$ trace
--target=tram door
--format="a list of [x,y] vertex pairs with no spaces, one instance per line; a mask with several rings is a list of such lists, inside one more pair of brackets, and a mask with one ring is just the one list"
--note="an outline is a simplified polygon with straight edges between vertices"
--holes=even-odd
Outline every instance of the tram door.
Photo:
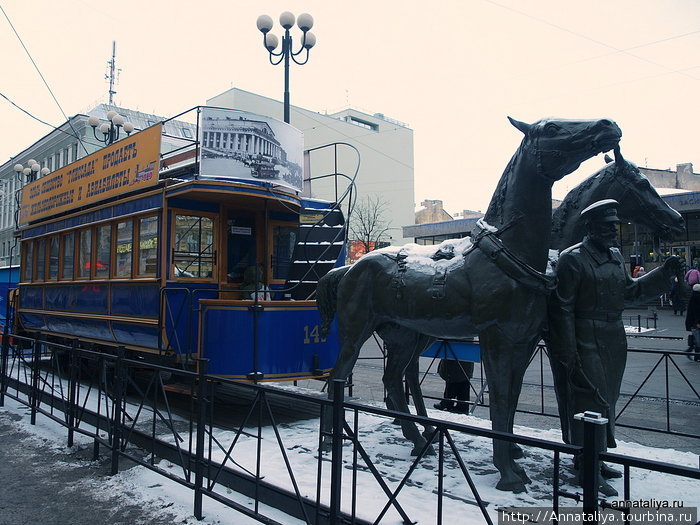
[[228,283],[243,283],[246,268],[257,266],[255,217],[251,214],[237,214],[229,216],[227,223],[226,243],[227,247],[227,270],[226,275]]

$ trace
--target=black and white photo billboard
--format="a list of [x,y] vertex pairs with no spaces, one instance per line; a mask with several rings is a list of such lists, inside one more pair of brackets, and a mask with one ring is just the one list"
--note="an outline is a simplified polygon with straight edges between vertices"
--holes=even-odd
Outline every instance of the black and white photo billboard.
[[272,118],[243,111],[207,107],[202,109],[200,131],[200,175],[205,178],[252,180],[274,183],[299,191],[303,190],[303,133],[290,125]]

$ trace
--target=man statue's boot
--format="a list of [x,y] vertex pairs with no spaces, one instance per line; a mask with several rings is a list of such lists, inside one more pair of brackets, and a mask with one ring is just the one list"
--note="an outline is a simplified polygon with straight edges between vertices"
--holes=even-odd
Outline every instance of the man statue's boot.
[[[611,471],[618,474],[618,477],[622,476],[617,470],[613,469],[602,462],[600,462],[600,475],[598,479],[598,492],[607,497],[619,496],[619,492],[605,480],[606,476],[603,472],[605,467],[605,471],[608,475]],[[577,479],[579,485],[582,485],[582,479],[583,473],[580,468],[581,456],[577,456],[574,461],[574,469],[578,472]],[[609,477],[615,477],[614,475]]]
[[600,462],[600,473],[603,479],[608,479],[621,478],[622,474],[619,470],[615,469],[603,462]]

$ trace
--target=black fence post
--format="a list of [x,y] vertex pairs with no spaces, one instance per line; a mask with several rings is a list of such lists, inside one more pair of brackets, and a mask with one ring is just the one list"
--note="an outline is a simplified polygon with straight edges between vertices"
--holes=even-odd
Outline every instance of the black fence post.
[[117,348],[117,356],[114,369],[114,385],[112,433],[111,475],[118,474],[119,464],[119,459],[121,444],[122,416],[123,392],[124,362],[123,362],[125,351],[124,345]]
[[77,400],[76,401],[78,387],[77,382],[77,347],[78,340],[74,339],[72,342],[69,358],[69,362],[68,409],[68,447],[72,447],[74,443],[74,433],[76,408]]
[[197,397],[196,401],[197,405],[197,420],[196,439],[195,462],[194,512],[195,517],[199,520],[203,520],[203,478],[205,458],[205,427],[206,423],[208,386],[206,376],[207,373],[208,359],[198,359],[198,374]]
[[30,401],[31,411],[30,422],[32,425],[36,424],[36,415],[39,404],[39,389],[41,348],[41,344],[36,338],[33,342],[32,351],[32,363],[31,386],[30,390],[31,402]]
[[342,486],[342,455],[343,437],[344,411],[344,395],[345,381],[341,379],[334,379],[332,384],[333,392],[332,419],[331,469],[330,506],[330,524],[333,525],[340,523],[340,517]]
[[8,383],[7,379],[7,370],[9,358],[9,332],[7,322],[3,332],[0,359],[0,407],[4,406],[4,398]]
[[596,412],[588,411],[574,415],[575,419],[583,422],[583,453],[579,467],[581,474],[581,484],[583,491],[583,512],[584,520],[591,525],[597,525],[598,494],[600,469],[599,455],[601,432],[609,420]]
[[[103,381],[104,373],[104,357],[100,356],[97,360],[97,382],[98,386],[97,391],[98,400],[97,405],[97,412],[99,417],[101,411],[101,404],[103,391],[106,387]],[[95,425],[95,432],[93,442],[93,461],[97,461],[99,458],[100,442],[100,427],[99,418]],[[105,404],[105,409],[108,415],[108,408]],[[95,359],[91,357],[88,359]]]

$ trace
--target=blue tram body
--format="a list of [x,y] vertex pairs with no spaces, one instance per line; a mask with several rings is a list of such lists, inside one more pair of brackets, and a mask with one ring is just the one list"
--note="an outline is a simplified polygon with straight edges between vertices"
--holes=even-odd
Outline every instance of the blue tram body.
[[[201,176],[195,147],[175,157],[162,156],[158,145],[155,174],[160,163],[160,176],[135,189],[125,178],[122,190],[109,187],[92,203],[70,206],[57,213],[38,212],[46,201],[25,197],[25,192],[36,197],[43,178],[23,188],[21,213],[26,215],[19,229],[22,251],[17,317],[21,330],[55,339],[75,338],[106,347],[121,345],[142,358],[169,359],[193,368],[198,357],[207,359],[209,373],[241,379],[288,380],[327,375],[335,362],[339,348],[334,327],[326,340],[319,337],[320,317],[313,296],[316,281],[343,259],[346,230],[342,214],[335,204],[301,197],[297,191],[255,180]],[[115,180],[115,175],[100,173],[98,182],[83,181],[83,189],[72,188],[65,179],[91,162],[89,156],[54,173],[76,195],[84,195]],[[114,159],[125,152],[146,149],[135,134],[133,147],[121,145],[127,138],[93,154],[99,159]],[[138,164],[132,173],[140,175]]]

